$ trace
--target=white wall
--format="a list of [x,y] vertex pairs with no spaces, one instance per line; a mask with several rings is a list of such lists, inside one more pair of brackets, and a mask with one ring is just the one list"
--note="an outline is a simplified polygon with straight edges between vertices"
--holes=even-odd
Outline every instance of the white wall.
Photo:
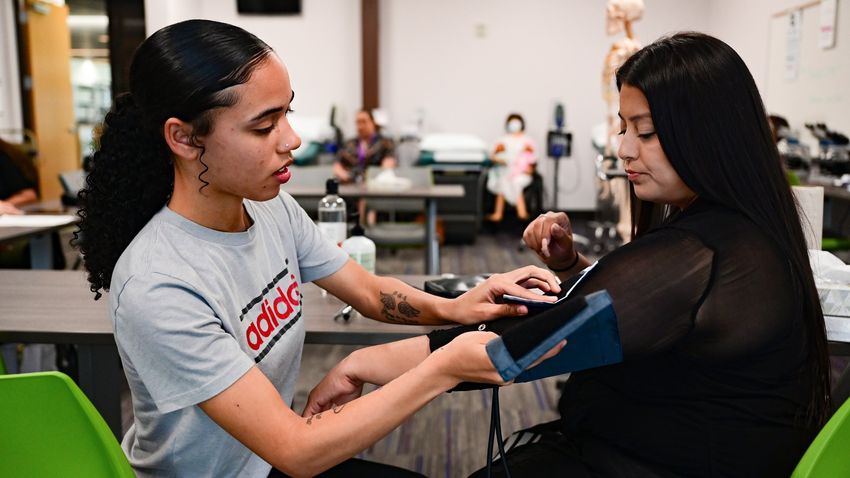
[[771,14],[802,3],[800,0],[748,0],[743,2],[738,0],[710,0],[709,5],[709,24],[706,32],[715,36],[727,43],[740,55],[749,68],[760,91],[764,93],[767,82],[769,45],[770,37],[769,28]]
[[[796,80],[789,82],[782,75],[786,40],[784,26],[788,16],[772,19],[773,14],[804,3],[799,0],[750,0],[743,2],[732,0],[710,0],[709,32],[730,44],[742,57],[752,72],[763,98],[768,112],[786,116],[792,127],[800,133],[801,139],[815,149],[817,142],[803,126],[803,122],[826,122],[829,127],[845,134],[850,133],[850,120],[844,107],[850,99],[846,90],[850,82],[850,58],[845,53],[850,41],[850,25],[846,21],[850,3],[846,0],[838,0],[838,23],[836,27],[836,48],[823,51],[815,47],[819,6],[803,9],[804,26],[808,27],[802,33],[801,72]],[[814,93],[813,88],[825,90]]]
[[[419,111],[425,112],[425,132],[455,131],[474,134],[489,142],[501,135],[504,116],[512,110],[525,115],[529,131],[542,148],[556,100],[566,105],[568,127],[574,134],[573,158],[561,162],[559,208],[592,210],[595,206],[594,154],[590,141],[591,127],[603,121],[605,107],[600,92],[601,65],[611,43],[622,36],[608,37],[605,32],[605,0],[538,0],[520,3],[513,0],[382,0],[380,6],[380,101],[395,128],[415,120]],[[304,0],[302,16],[238,16],[234,1],[201,0],[145,0],[148,33],[168,24],[188,18],[208,18],[237,24],[258,35],[276,49],[289,68],[297,94],[296,114],[326,118],[332,103],[341,107],[340,124],[348,136],[353,133],[353,112],[362,105],[360,2],[349,0]],[[633,28],[644,45],[664,34],[682,30],[705,31],[721,38],[738,51],[750,68],[770,111],[771,103],[767,88],[769,42],[785,40],[770,36],[770,15],[801,0],[646,0],[646,14]],[[552,170],[550,161],[544,159],[539,170],[546,175]],[[838,25],[839,42],[847,27]],[[848,7],[846,0],[839,0],[839,11]],[[545,186],[551,190],[552,177],[546,177]],[[547,202],[551,207],[551,191],[547,191]]]
[[[393,125],[414,121],[418,110],[424,110],[426,132],[462,132],[474,134],[491,143],[503,132],[504,117],[513,110],[525,115],[528,131],[542,148],[552,119],[554,105],[557,100],[565,104],[568,128],[574,133],[573,158],[562,161],[560,168],[558,208],[573,210],[595,209],[596,197],[593,161],[595,157],[590,138],[592,126],[604,121],[605,105],[602,98],[600,81],[603,61],[611,44],[623,35],[608,37],[605,30],[605,0],[542,0],[519,3],[513,0],[432,0],[425,2],[413,0],[383,0],[380,5],[381,104],[388,112]],[[693,0],[686,3],[675,0],[646,0],[646,14],[633,25],[637,36],[645,45],[665,33],[681,30],[706,30],[708,26],[709,0]],[[547,205],[551,208],[552,166],[550,160],[543,159],[539,168],[545,179]]]
[[21,101],[21,94],[19,84],[19,67],[17,59],[17,44],[15,36],[14,2],[0,2],[0,137],[11,142],[21,142],[23,139],[20,133],[23,123]]
[[238,15],[235,0],[145,0],[146,29],[148,35],[167,25],[191,18],[211,19],[237,25],[251,32],[270,45],[287,65],[296,97],[293,107],[297,116],[317,116],[329,119],[331,106],[335,104],[341,112],[340,123],[349,134],[353,134],[354,114],[362,103],[360,0],[303,0],[301,16],[285,16]]

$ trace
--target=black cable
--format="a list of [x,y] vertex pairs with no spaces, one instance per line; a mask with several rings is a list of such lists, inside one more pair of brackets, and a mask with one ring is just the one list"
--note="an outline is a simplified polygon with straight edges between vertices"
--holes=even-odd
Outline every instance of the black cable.
[[488,478],[491,476],[491,472],[493,457],[493,443],[494,439],[498,441],[499,455],[501,459],[506,478],[511,478],[508,466],[502,436],[501,429],[498,392],[499,387],[494,387],[492,392],[491,409],[490,429],[488,433],[488,441],[486,475]]
[[495,424],[496,438],[502,463],[505,473],[505,478],[511,478],[511,475],[509,471],[501,430],[500,415],[499,398],[498,392],[499,388],[497,386],[493,391],[493,402],[492,409],[495,416]]
[[497,388],[494,388],[491,398],[491,408],[490,427],[488,433],[488,441],[486,467],[486,474],[487,478],[491,478],[491,469],[493,457],[492,450],[493,452],[493,443],[495,435],[495,405],[493,401],[495,398]]

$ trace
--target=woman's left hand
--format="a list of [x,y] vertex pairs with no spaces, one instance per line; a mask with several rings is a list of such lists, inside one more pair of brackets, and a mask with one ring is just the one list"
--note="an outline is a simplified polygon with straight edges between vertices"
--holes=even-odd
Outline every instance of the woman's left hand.
[[458,323],[467,324],[490,320],[504,316],[526,315],[528,311],[526,306],[514,304],[502,303],[502,295],[507,294],[530,299],[554,302],[556,298],[552,296],[544,296],[526,289],[531,288],[538,288],[546,292],[559,293],[560,289],[557,277],[550,271],[534,266],[527,266],[505,273],[492,275],[484,282],[452,301],[451,306],[450,320]]

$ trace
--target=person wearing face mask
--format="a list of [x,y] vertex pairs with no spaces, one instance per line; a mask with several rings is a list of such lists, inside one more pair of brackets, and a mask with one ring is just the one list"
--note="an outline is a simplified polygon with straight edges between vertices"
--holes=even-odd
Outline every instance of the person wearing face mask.
[[497,143],[491,156],[494,165],[488,173],[487,188],[495,197],[495,204],[493,212],[485,217],[488,221],[497,222],[502,221],[506,201],[516,207],[518,218],[522,220],[528,219],[528,213],[522,190],[531,184],[536,160],[534,143],[525,133],[525,120],[520,114],[512,113],[507,118],[505,123],[506,133]]

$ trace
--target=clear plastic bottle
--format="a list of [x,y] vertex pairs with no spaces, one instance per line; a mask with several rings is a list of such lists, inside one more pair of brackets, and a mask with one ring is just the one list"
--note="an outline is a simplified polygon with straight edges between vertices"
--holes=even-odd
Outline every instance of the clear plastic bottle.
[[355,224],[351,232],[351,236],[342,243],[343,250],[348,253],[351,258],[362,266],[368,271],[375,274],[376,252],[376,245],[372,240],[364,236],[364,230],[359,221],[359,214],[353,214]]
[[335,243],[340,246],[347,236],[346,213],[346,205],[344,201],[338,194],[339,183],[334,179],[328,179],[326,183],[326,196],[321,199],[318,206],[318,226],[323,235],[331,240]]

